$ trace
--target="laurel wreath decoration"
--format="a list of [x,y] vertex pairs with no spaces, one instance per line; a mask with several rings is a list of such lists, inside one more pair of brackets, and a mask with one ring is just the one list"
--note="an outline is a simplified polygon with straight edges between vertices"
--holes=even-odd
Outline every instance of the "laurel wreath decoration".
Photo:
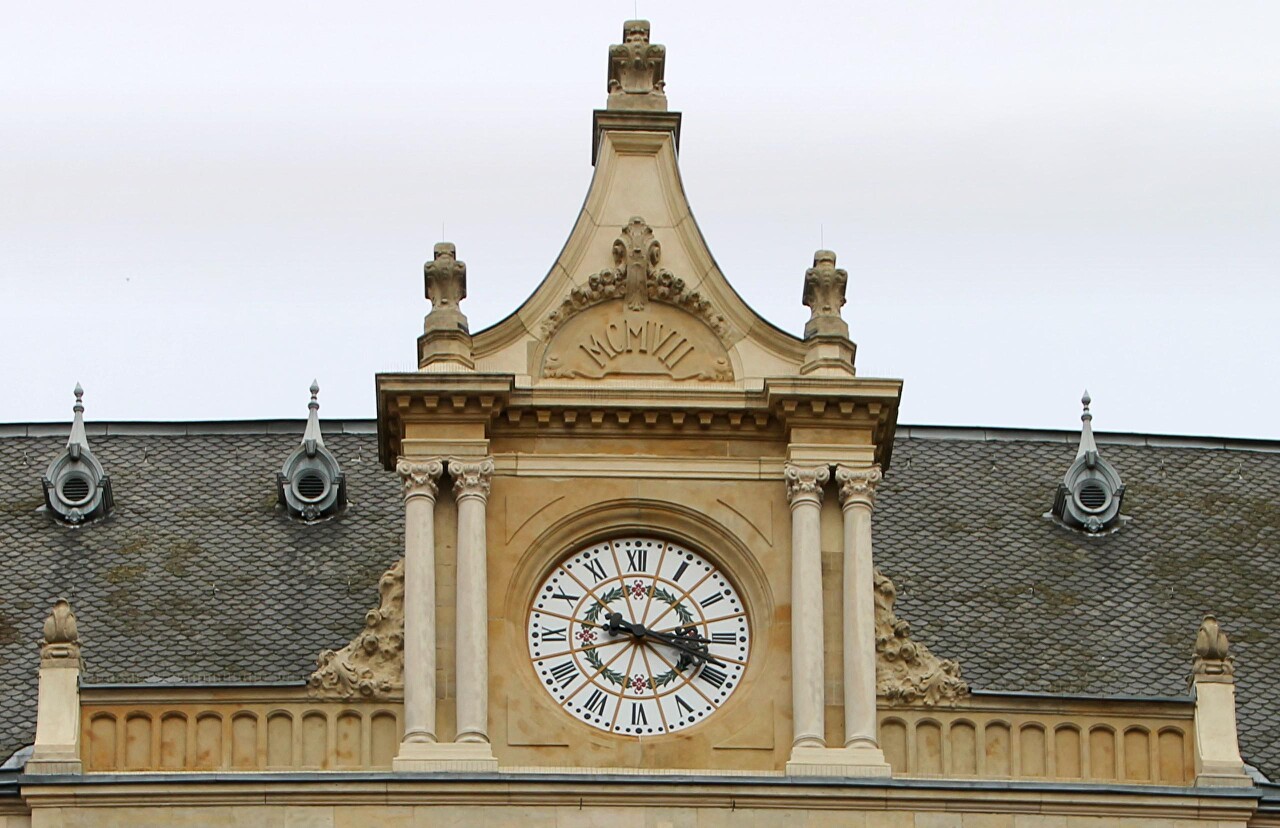
[[[645,595],[659,600],[671,606],[672,610],[684,625],[691,625],[695,621],[692,612],[679,601],[674,593],[666,589],[650,585],[645,591]],[[605,592],[588,608],[583,617],[587,622],[598,625],[601,614],[607,610],[609,604],[624,598],[625,592],[622,587],[616,587]],[[599,654],[593,648],[583,651],[583,657],[606,680],[618,686],[623,686],[627,680],[623,674],[605,666]],[[652,690],[671,684],[681,674],[693,665],[693,660],[686,654],[682,654],[674,668],[646,681]]]

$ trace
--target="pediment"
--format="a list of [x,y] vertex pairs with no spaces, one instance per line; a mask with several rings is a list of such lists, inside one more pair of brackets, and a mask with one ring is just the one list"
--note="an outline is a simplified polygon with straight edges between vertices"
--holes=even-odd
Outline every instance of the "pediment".
[[529,380],[633,378],[648,381],[732,381],[798,374],[806,353],[801,340],[774,327],[748,307],[721,273],[690,211],[680,179],[673,130],[638,117],[621,125],[598,123],[595,173],[579,218],[551,270],[527,300],[507,318],[473,337],[474,370],[484,373],[509,373]]

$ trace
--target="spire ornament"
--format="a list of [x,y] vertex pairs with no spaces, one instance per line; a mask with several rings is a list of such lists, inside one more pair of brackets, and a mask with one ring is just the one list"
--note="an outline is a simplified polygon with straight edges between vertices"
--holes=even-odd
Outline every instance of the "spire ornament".
[[646,20],[629,20],[624,23],[623,43],[610,46],[608,66],[608,110],[622,109],[667,111],[667,102],[664,90],[665,46],[650,43],[650,23]]
[[68,601],[60,597],[55,602],[43,625],[43,640],[41,646],[41,660],[80,659],[80,643],[76,618]]

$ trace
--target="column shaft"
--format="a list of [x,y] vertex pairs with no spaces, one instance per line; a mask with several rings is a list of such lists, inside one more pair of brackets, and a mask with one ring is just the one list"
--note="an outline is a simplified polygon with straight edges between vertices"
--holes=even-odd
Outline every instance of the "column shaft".
[[871,520],[875,487],[882,477],[878,467],[861,470],[838,467],[836,472],[843,512],[843,599],[843,634],[845,747],[878,748],[878,726],[877,721],[874,581]]
[[785,471],[788,497],[792,514],[792,583],[791,598],[792,666],[794,747],[821,747],[825,746],[824,725],[824,651],[820,521],[823,486],[829,478],[827,466],[799,467],[788,464]]
[[438,461],[416,462],[401,460],[396,467],[402,478],[405,499],[404,684],[404,742],[436,742],[436,607],[434,510],[436,503],[437,481],[443,472],[443,464]]
[[493,467],[491,458],[477,463],[450,462],[450,472],[453,477],[458,510],[456,627],[457,669],[457,742],[487,742],[488,657],[487,563],[486,509]]

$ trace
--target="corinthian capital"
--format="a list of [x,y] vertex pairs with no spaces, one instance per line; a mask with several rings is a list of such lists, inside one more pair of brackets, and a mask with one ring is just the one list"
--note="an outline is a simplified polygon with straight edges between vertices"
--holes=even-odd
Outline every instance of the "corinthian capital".
[[477,462],[466,462],[458,460],[451,460],[449,464],[449,471],[454,480],[454,493],[456,498],[460,500],[466,497],[477,497],[487,500],[489,494],[494,465],[492,458],[485,458]]
[[821,503],[823,495],[823,487],[830,477],[830,470],[826,465],[814,466],[799,466],[789,463],[785,465],[784,474],[789,502],[793,505],[800,501],[807,500]]
[[853,504],[864,504],[870,507],[874,506],[875,492],[878,484],[882,479],[883,475],[879,465],[873,465],[867,468],[855,469],[840,465],[836,469],[836,479],[839,490],[839,497],[842,505]]
[[401,458],[397,463],[396,470],[402,481],[402,494],[405,499],[414,496],[424,496],[434,499],[438,491],[437,482],[443,473],[444,469],[443,463],[439,460],[413,461]]

